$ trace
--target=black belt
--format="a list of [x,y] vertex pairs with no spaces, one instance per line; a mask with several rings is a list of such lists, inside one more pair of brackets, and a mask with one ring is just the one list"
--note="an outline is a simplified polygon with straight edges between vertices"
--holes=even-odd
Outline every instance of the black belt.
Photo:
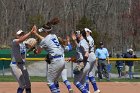
[[26,64],[23,62],[12,62],[12,64]]
[[57,55],[59,56],[51,56],[50,59],[59,58],[64,56],[61,55]]
[[97,59],[100,60],[107,60],[105,59]]
[[89,51],[89,53],[93,52],[94,54],[94,51]]

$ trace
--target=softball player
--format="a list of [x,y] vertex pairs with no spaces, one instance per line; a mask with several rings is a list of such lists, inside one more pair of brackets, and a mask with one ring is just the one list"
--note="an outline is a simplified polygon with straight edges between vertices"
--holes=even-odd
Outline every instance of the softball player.
[[92,37],[91,36],[92,31],[90,29],[86,28],[84,30],[85,32],[84,37],[86,37],[88,41],[89,45],[89,53],[90,51],[88,59],[90,66],[90,70],[87,76],[86,77],[86,88],[88,89],[89,93],[90,93],[89,88],[89,81],[90,81],[94,89],[94,93],[100,93],[100,91],[97,86],[95,78],[92,71],[94,65],[96,60],[96,57],[94,51],[94,41]]
[[42,35],[45,35],[43,36],[39,35],[37,32],[37,30],[34,31],[34,35],[38,37],[41,41],[40,43],[40,47],[37,49],[36,53],[40,53],[43,47],[46,51],[47,51],[49,56],[50,62],[48,65],[48,67],[47,78],[49,87],[52,93],[60,93],[60,90],[58,86],[57,87],[58,83],[57,84],[58,80],[58,79],[61,74],[63,69],[64,69],[65,65],[64,59],[63,54],[64,56],[64,52],[60,44],[59,43],[57,36],[55,34],[51,34],[52,29],[53,31],[52,25],[54,25],[58,23],[57,21],[55,24],[54,19],[52,20],[46,24],[42,26],[42,28],[38,30],[38,31],[42,33]]
[[23,93],[24,89],[26,90],[26,93],[31,93],[31,85],[29,75],[27,70],[25,66],[26,51],[26,47],[24,43],[23,42],[24,40],[28,38],[33,30],[34,30],[34,26],[31,31],[31,32],[30,32],[26,34],[23,34],[25,33],[21,30],[19,30],[16,34],[16,40],[15,38],[12,42],[12,49],[11,53],[12,52],[11,56],[12,60],[11,58],[11,63],[10,65],[13,76],[15,77],[19,85],[19,88],[17,89],[17,93]]
[[[69,92],[69,93],[73,93],[73,90],[70,83],[67,78],[67,62],[65,62],[65,67],[62,72],[61,75],[63,82],[66,86]],[[68,52],[72,50],[72,47],[70,43],[69,36],[68,37],[67,35],[66,40],[63,41],[61,37],[60,40],[62,42],[63,48],[65,52]]]
[[89,56],[89,47],[87,41],[83,38],[82,33],[81,31],[76,31],[76,36],[73,32],[72,37],[73,41],[74,40],[77,47],[76,50],[76,56],[77,64],[79,65],[83,65],[82,71],[81,69],[79,72],[80,73],[75,73],[74,76],[74,83],[79,90],[83,93],[87,93],[88,91],[84,86],[86,78],[87,73],[88,74],[90,68],[89,61],[88,63],[87,59]]

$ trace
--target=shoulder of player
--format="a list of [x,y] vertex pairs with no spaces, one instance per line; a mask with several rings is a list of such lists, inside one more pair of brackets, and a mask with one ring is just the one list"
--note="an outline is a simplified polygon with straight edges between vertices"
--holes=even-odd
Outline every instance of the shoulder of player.
[[44,41],[48,40],[54,36],[51,34],[48,35],[41,40]]
[[80,41],[78,45],[79,47],[84,48],[86,47],[87,49],[89,47],[87,41],[86,43],[86,39],[85,41],[84,39]]
[[97,48],[96,51],[98,52],[103,51],[107,51],[107,49],[106,48],[102,48],[101,50],[101,48]]
[[103,50],[108,51],[107,48],[103,48]]
[[58,37],[54,34],[48,34],[53,37]]
[[58,39],[58,37],[54,34],[50,34],[49,33],[48,38],[52,39],[50,38],[54,38]]
[[88,45],[88,42],[84,39],[83,38],[80,42],[79,41],[80,45]]
[[92,40],[93,40],[92,36],[88,36],[87,39]]
[[20,39],[13,39],[12,42],[13,44],[18,45],[19,44],[18,41]]
[[12,42],[16,42],[17,40],[18,39],[13,39]]
[[101,48],[97,48],[96,51],[99,51],[100,49]]

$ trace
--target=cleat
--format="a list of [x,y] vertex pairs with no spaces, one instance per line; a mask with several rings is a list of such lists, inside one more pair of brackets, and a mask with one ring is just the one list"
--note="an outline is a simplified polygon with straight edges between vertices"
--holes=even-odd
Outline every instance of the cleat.
[[94,92],[95,93],[101,93],[101,91],[99,89]]
[[74,93],[72,88],[71,90],[70,88],[69,93]]
[[89,90],[88,93],[91,93]]
[[98,90],[98,93],[102,93],[101,92],[98,88],[97,92]]

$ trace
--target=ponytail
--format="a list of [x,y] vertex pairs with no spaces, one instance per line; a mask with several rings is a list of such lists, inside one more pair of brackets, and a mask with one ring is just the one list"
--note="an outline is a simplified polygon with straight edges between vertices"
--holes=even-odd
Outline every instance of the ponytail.
[[87,38],[85,30],[84,29],[81,33],[84,39],[89,43],[88,39]]
[[53,18],[53,19],[49,21],[41,27],[45,28],[43,29],[52,29],[52,26],[57,24],[61,21],[57,18]]
[[48,22],[47,25],[55,25],[59,23],[61,21],[57,18],[54,18]]

